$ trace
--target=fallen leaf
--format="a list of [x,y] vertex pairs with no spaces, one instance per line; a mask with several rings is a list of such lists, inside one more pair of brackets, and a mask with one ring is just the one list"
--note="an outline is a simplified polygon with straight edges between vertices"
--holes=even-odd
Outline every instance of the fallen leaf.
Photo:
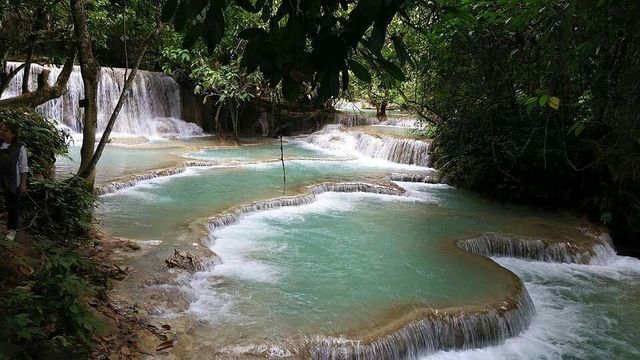
[[168,340],[161,343],[157,346],[156,351],[160,351],[173,347],[173,340]]

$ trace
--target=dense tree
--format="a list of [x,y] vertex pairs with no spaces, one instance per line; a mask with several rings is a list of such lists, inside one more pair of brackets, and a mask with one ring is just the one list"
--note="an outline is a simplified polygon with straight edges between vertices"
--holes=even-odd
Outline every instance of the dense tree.
[[442,1],[425,3],[413,11],[405,24],[423,39],[422,45],[414,48],[418,53],[417,76],[426,96],[420,102],[422,107],[432,109],[437,116],[435,151],[436,164],[443,175],[459,186],[495,195],[503,199],[541,203],[547,206],[575,208],[587,212],[595,220],[609,225],[619,245],[635,246],[632,241],[640,236],[640,115],[640,51],[639,24],[640,4],[634,1],[554,1],[539,0],[522,2],[470,1]]
[[256,1],[237,0],[231,5],[224,1],[168,0],[163,10],[163,19],[168,20],[173,19],[176,30],[186,32],[184,46],[190,48],[201,36],[212,53],[223,38],[227,24],[225,12],[228,6],[236,6],[250,13],[260,13],[265,25],[248,27],[237,35],[245,41],[241,64],[249,73],[259,69],[272,89],[280,85],[285,99],[291,102],[297,101],[306,84],[312,88],[317,103],[321,104],[339,95],[340,91],[349,88],[350,68],[356,76],[368,81],[370,76],[364,66],[353,59],[360,57],[376,65],[391,76],[400,80],[404,79],[404,73],[395,63],[384,57],[381,51],[385,42],[388,26],[393,19],[406,5],[404,0],[340,1],[336,0]]

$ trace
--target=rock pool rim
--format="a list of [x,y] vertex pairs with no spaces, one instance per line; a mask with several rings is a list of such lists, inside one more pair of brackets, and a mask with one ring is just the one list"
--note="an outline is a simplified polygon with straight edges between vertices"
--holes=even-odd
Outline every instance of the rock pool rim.
[[[294,340],[285,352],[296,357],[324,359],[350,359],[354,358],[373,359],[381,358],[410,359],[440,350],[476,348],[498,344],[526,330],[535,312],[535,308],[522,282],[515,274],[496,263],[486,256],[510,256],[536,260],[588,264],[601,252],[615,254],[607,242],[594,237],[589,241],[576,244],[560,240],[528,238],[514,235],[486,233],[469,238],[450,241],[449,244],[468,255],[475,256],[490,264],[509,277],[510,294],[486,303],[454,307],[433,308],[423,303],[403,305],[393,318],[377,327],[330,335],[321,335]],[[345,182],[339,183],[324,183],[308,186],[299,194],[254,202],[234,207],[209,219],[209,231],[235,223],[242,215],[283,207],[304,205],[315,201],[315,195],[327,192],[360,192],[400,196],[405,195],[405,189],[393,183],[388,184]],[[187,167],[158,170],[138,175],[131,181],[121,184],[125,187],[135,186],[137,181],[178,174],[185,171]],[[207,161],[202,163],[193,162],[190,166],[214,166],[231,167],[265,162]],[[400,180],[418,182],[432,182],[431,178],[393,174],[387,180]],[[260,352],[243,352],[236,355],[270,355],[263,345]],[[216,239],[209,234],[201,240],[208,248]],[[215,262],[207,262],[202,269],[215,266]]]
[[[280,163],[281,159],[255,160],[203,160],[186,158],[181,166],[153,169],[145,172],[137,173],[114,179],[103,184],[99,185],[94,188],[94,195],[100,196],[114,193],[118,191],[133,187],[144,181],[173,176],[184,173],[189,168],[235,168],[254,165]],[[285,161],[334,162],[343,162],[357,159],[353,158],[326,158],[304,157],[287,158]]]
[[[535,307],[522,281],[512,272],[493,261],[488,256],[509,256],[542,261],[589,264],[594,260],[603,261],[616,253],[601,236],[585,233],[586,239],[576,244],[561,240],[529,238],[515,235],[486,233],[469,238],[450,241],[449,245],[471,256],[477,256],[509,277],[510,294],[487,303],[456,307],[434,308],[422,303],[405,305],[403,312],[385,324],[369,329],[332,335],[310,337],[293,342],[294,346],[284,352],[296,357],[319,359],[415,359],[422,355],[442,350],[478,348],[502,343],[507,339],[518,335],[527,329],[535,312]],[[244,215],[278,208],[308,204],[316,200],[316,195],[326,192],[363,192],[396,196],[403,196],[406,192],[401,187],[369,183],[323,183],[306,187],[305,193],[254,202],[234,207],[227,212],[210,218],[209,225],[210,232],[201,242],[209,248],[215,241],[213,230],[234,224]],[[244,353],[244,355],[272,355],[267,348],[260,353]],[[425,179],[414,179],[421,183]]]

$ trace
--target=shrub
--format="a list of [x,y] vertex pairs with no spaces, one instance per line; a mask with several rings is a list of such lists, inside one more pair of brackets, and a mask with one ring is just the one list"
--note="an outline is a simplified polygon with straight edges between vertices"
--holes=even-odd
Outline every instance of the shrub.
[[67,155],[68,147],[67,145],[71,135],[65,130],[57,129],[53,120],[49,120],[41,116],[31,109],[25,108],[0,108],[0,123],[11,123],[16,125],[19,130],[19,141],[24,144],[28,152],[30,172],[30,176],[34,178],[52,178],[56,159],[56,156]]
[[84,184],[82,179],[75,177],[61,181],[53,179],[56,157],[68,155],[68,143],[70,136],[67,131],[56,128],[55,122],[44,118],[32,110],[25,108],[0,108],[0,122],[15,124],[19,130],[19,140],[27,149],[29,160],[29,191],[23,200],[23,214],[22,219],[36,232],[46,233],[49,238],[67,241],[76,241],[85,237],[91,225],[93,208],[95,201],[94,197]]
[[33,274],[17,286],[1,293],[0,306],[3,310],[3,315],[0,319],[0,358],[30,359],[47,357],[58,358],[87,358],[92,344],[92,333],[105,327],[82,305],[82,299],[95,293],[96,289],[90,282],[93,265],[79,257],[73,250],[42,239],[35,239],[34,243],[39,254],[39,261]]

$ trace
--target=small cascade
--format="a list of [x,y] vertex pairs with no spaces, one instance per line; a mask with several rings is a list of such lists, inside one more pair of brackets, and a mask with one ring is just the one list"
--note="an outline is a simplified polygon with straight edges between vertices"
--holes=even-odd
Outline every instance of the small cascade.
[[[181,137],[202,135],[204,131],[197,125],[181,121],[181,108],[179,86],[173,78],[160,73],[139,70],[130,90],[130,94],[121,111],[113,129],[115,133],[131,134],[149,136],[176,136]],[[44,116],[57,120],[75,132],[82,132],[82,110],[78,105],[84,94],[82,78],[79,67],[75,66],[67,84],[67,93],[61,97],[47,102],[37,107],[37,111]],[[112,111],[117,102],[124,84],[125,69],[102,67],[100,71],[98,90],[98,133],[105,128]],[[45,68],[51,71],[49,80],[51,84],[55,82],[62,69],[61,67],[32,64],[29,88],[34,91],[37,86],[37,76]],[[2,98],[17,96],[21,93],[22,70],[12,80],[7,90],[2,94]],[[9,69],[17,68],[21,63],[9,62]]]
[[312,144],[337,152],[343,153],[346,151],[356,152],[360,154],[371,158],[385,160],[408,165],[429,166],[429,155],[428,157],[429,144],[423,141],[411,139],[399,138],[384,136],[380,137],[374,136],[358,131],[343,131],[344,127],[340,125],[326,126],[324,129],[307,137],[307,141]]
[[420,121],[416,119],[411,118],[393,117],[389,117],[385,120],[380,122],[379,125],[393,126],[397,127],[412,128],[416,128],[420,127]]
[[[363,183],[323,183],[306,188],[308,193],[294,196],[286,196],[268,200],[258,201],[238,207],[229,213],[216,216],[210,219],[209,224],[210,233],[219,228],[228,226],[236,223],[240,216],[260,211],[270,210],[284,207],[297,206],[309,204],[315,201],[317,195],[327,192],[350,192],[348,193],[361,192],[391,195],[400,195],[404,194],[404,190],[399,188],[394,188],[380,185]],[[208,243],[212,239],[208,236],[203,242]]]
[[215,160],[187,160],[189,161],[185,161],[185,166],[190,167],[214,167],[223,165],[229,163]]
[[400,188],[395,188],[376,184],[360,183],[325,183],[321,184],[315,185],[308,189],[309,192],[315,195],[327,192],[341,192],[346,193],[363,192],[377,194],[391,195],[400,196],[404,194],[404,190]]
[[413,174],[395,173],[391,173],[388,177],[389,181],[407,182],[424,183],[435,184],[439,183],[435,177],[427,174]]
[[349,127],[361,126],[372,125],[376,125],[380,123],[378,119],[374,117],[358,114],[339,112],[335,114],[334,121],[337,124],[343,125]]
[[187,169],[184,167],[178,167],[176,168],[171,168],[152,171],[134,175],[131,177],[121,181],[115,181],[108,184],[102,185],[95,188],[94,193],[97,195],[103,195],[116,192],[117,191],[134,186],[138,183],[142,181],[184,173]]
[[500,344],[509,338],[516,336],[527,329],[535,312],[535,308],[525,288],[521,285],[514,299],[506,299],[486,308],[454,311],[440,311],[430,310],[419,319],[409,323],[400,329],[388,335],[367,342],[340,338],[318,338],[310,341],[309,350],[311,358],[320,360],[377,359],[417,359],[424,355],[442,350],[461,349],[471,349]]
[[523,258],[533,260],[550,262],[584,264],[594,264],[603,265],[611,262],[616,255],[614,249],[606,242],[596,239],[582,246],[564,242],[560,242],[488,233],[471,239],[459,240],[457,245],[461,248],[475,254],[486,256],[503,256]]

